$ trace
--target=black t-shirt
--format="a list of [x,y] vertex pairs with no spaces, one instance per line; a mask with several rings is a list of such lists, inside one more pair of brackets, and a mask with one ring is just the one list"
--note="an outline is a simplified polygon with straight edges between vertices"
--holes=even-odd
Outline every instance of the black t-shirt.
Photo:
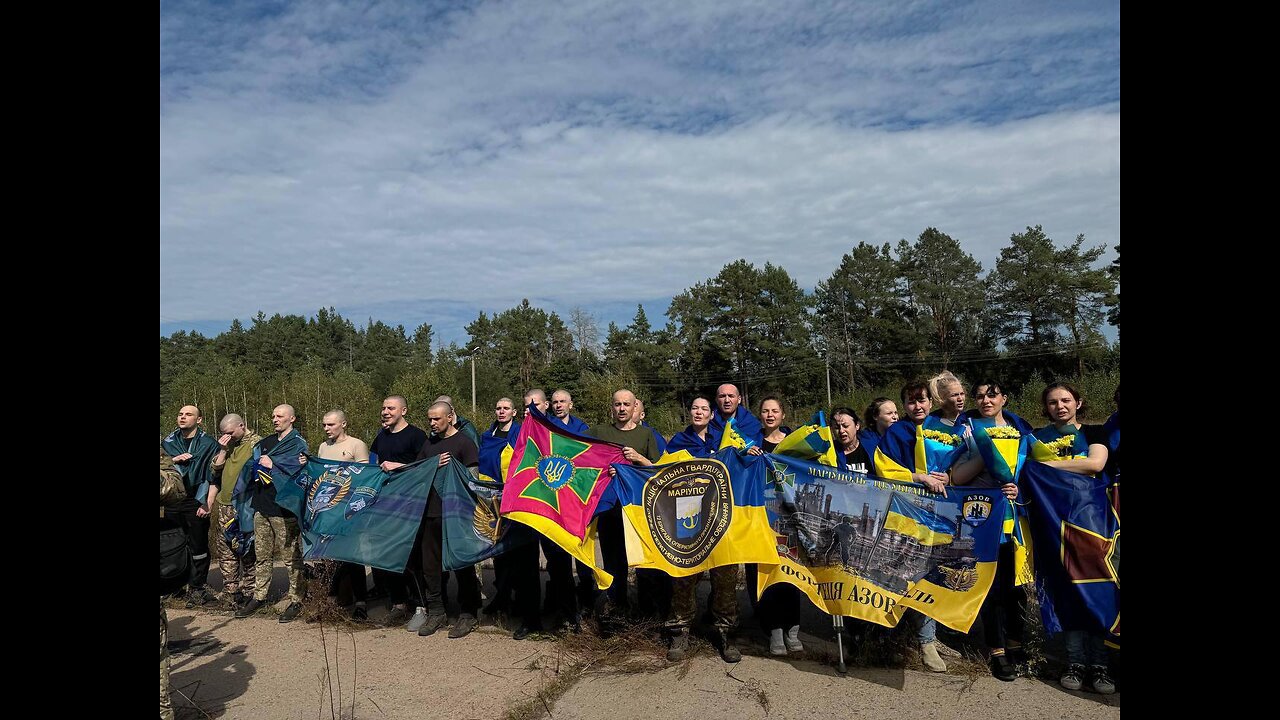
[[[421,460],[435,457],[447,451],[450,455],[450,462],[460,462],[463,467],[469,468],[478,467],[478,449],[472,440],[463,432],[456,432],[448,437],[430,436],[422,447],[416,459]],[[433,485],[429,494],[426,516],[434,518],[442,517],[441,500]]]
[[[250,504],[256,512],[267,517],[282,517],[293,518],[293,514],[279,507],[275,501],[276,491],[274,483],[266,484],[258,481],[256,471],[250,486],[251,496]],[[261,456],[266,456],[279,444],[280,440],[277,434],[271,434],[264,438],[257,444]]]
[[1080,429],[1085,439],[1087,445],[1092,445],[1096,444],[1105,446],[1108,446],[1108,434],[1103,425],[1089,424],[1082,424]]
[[401,463],[412,463],[418,458],[419,452],[427,440],[427,435],[423,430],[409,423],[405,428],[398,432],[392,432],[385,428],[379,431],[370,448],[370,453],[376,456],[379,462],[387,461]]
[[856,449],[851,453],[845,454],[845,459],[846,469],[851,472],[866,473],[870,472],[871,464],[871,460],[865,445],[860,443]]
[[[762,432],[766,436],[762,439],[761,446],[764,452],[769,453],[773,453],[779,443],[770,442],[767,438],[767,434]],[[784,437],[792,432],[792,429],[784,425],[778,429],[783,433]]]

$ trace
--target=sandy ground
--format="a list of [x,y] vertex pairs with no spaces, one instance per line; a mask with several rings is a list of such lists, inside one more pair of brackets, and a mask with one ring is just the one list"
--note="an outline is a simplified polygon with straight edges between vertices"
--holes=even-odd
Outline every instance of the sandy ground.
[[[169,608],[173,697],[179,718],[351,718],[354,694],[354,718],[399,720],[412,718],[497,719],[525,707],[523,718],[659,718],[666,720],[725,718],[832,718],[904,716],[914,718],[1119,718],[1121,697],[1067,692],[1051,681],[1024,677],[1007,684],[975,671],[973,663],[955,673],[936,674],[909,669],[852,667],[843,676],[829,663],[805,659],[778,659],[764,656],[763,636],[745,630],[740,644],[748,656],[731,666],[707,649],[684,668],[671,667],[650,673],[626,675],[589,669],[547,708],[534,695],[569,671],[555,641],[513,641],[508,633],[488,624],[464,639],[448,639],[443,632],[424,639],[398,628],[369,627],[354,632],[302,621],[281,625],[272,615],[238,620],[228,612]],[[814,656],[823,657],[835,647],[826,641],[829,619],[812,607],[805,617],[802,636]],[[375,621],[385,613],[380,602],[370,608]],[[283,571],[278,567],[274,585],[283,591]],[[220,585],[215,569],[211,585]]]

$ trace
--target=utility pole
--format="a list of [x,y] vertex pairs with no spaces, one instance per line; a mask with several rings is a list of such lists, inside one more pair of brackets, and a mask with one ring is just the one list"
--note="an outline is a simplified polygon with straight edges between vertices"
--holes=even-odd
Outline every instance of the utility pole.
[[826,362],[826,383],[827,407],[830,408],[832,403],[831,391],[830,376],[829,354],[825,356]]

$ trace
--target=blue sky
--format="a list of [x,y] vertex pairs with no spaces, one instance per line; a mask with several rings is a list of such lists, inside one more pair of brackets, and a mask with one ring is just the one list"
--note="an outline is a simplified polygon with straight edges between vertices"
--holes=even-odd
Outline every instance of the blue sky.
[[989,269],[1009,235],[1037,223],[1062,244],[1084,232],[1090,244],[1116,245],[1120,236],[1119,4],[1111,3],[896,2],[892,3],[652,2],[164,3],[160,18],[160,333],[188,327],[212,334],[259,311],[307,314],[330,304],[360,323],[369,316],[410,327],[428,321],[443,340],[466,340],[462,327],[479,312],[510,308],[524,298],[563,315],[578,305],[605,322],[629,320],[640,301],[658,326],[668,299],[737,258],[781,264],[811,290],[857,242],[897,242],[933,225],[956,238]]

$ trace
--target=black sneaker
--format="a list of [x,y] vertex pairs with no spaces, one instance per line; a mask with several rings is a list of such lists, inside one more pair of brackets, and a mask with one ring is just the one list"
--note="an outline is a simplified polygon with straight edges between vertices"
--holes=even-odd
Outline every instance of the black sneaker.
[[440,629],[447,625],[447,616],[442,613],[435,615],[428,615],[426,620],[416,633],[420,636],[430,636]]
[[1010,663],[1008,658],[1003,654],[991,656],[989,660],[989,666],[994,677],[1002,681],[1010,682],[1016,679],[1018,675],[1015,667]]
[[1113,694],[1116,690],[1114,682],[1110,677],[1108,670],[1105,666],[1096,665],[1090,668],[1089,675],[1089,687],[1093,692],[1106,695]]
[[351,616],[354,621],[361,622],[368,622],[368,614],[365,606],[357,605],[352,611]]
[[385,619],[384,624],[389,627],[396,627],[406,624],[410,617],[407,608],[393,606]]
[[263,604],[263,602],[256,599],[250,599],[246,604],[242,606],[236,611],[235,616],[237,618],[245,618],[249,617],[257,612]]
[[459,616],[453,628],[449,632],[448,637],[452,639],[456,639],[464,637],[472,632],[479,623],[473,614],[464,613]]
[[512,639],[518,641],[526,638],[533,634],[541,632],[541,628],[532,628],[527,625],[522,623],[512,634]]
[[302,604],[299,602],[292,602],[287,607],[279,617],[279,623],[287,623],[296,619],[302,611]]

